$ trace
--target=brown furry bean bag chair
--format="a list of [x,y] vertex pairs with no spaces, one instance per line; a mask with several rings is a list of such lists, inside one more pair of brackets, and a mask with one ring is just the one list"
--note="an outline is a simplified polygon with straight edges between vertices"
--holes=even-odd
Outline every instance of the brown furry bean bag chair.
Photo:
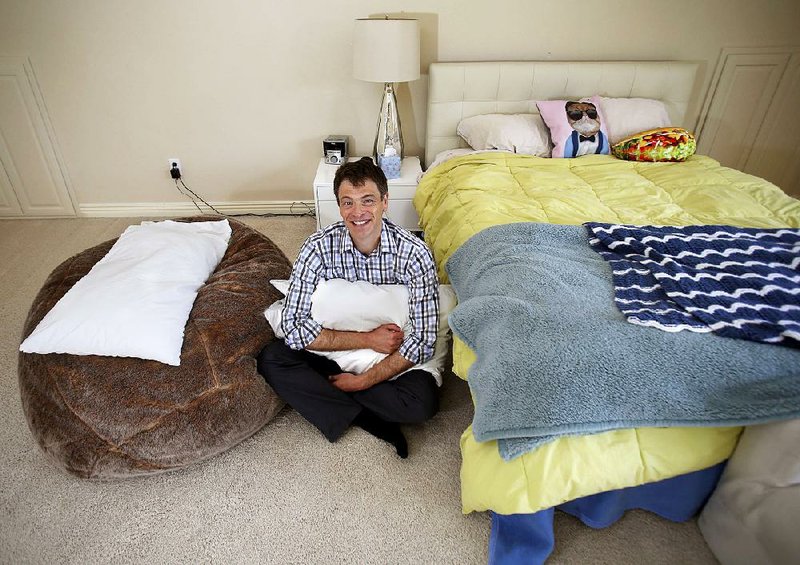
[[[231,220],[232,235],[226,253],[212,275],[199,292],[186,326],[180,367],[142,359],[58,354],[19,354],[19,381],[24,411],[33,435],[46,454],[60,466],[78,477],[102,479],[155,473],[180,468],[222,452],[254,434],[277,413],[284,404],[257,372],[255,356],[273,335],[262,312],[280,296],[268,280],[288,278],[291,268],[288,259],[269,239],[244,224]],[[51,273],[32,305],[25,324],[23,337],[27,337],[56,302],[108,252],[115,239],[87,250],[65,261]],[[220,220],[219,216],[186,219],[186,221]]]

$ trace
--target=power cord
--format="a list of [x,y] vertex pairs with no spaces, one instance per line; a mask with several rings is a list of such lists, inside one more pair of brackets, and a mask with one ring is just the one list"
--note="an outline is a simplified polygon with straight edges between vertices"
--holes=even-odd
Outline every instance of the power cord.
[[[206,213],[200,207],[192,196],[196,198],[217,214],[223,216],[227,215],[218,210],[213,206],[207,202],[193,191],[184,183],[183,179],[179,176],[175,181],[176,187],[180,193],[190,198],[195,206],[202,214]],[[192,195],[190,196],[184,192],[178,184],[180,181],[180,185]]]
[[[197,199],[220,216],[233,217],[251,216],[258,217],[316,217],[315,210],[306,203],[301,203],[293,202],[290,206],[289,213],[253,213],[227,214],[219,211],[212,205],[207,202],[184,183],[180,170],[175,162],[170,169],[170,175],[174,179],[176,188],[178,192],[190,199],[201,214],[207,214],[208,212],[201,209],[197,202]],[[293,208],[297,205],[302,205],[306,210],[302,213],[295,213]],[[184,193],[184,189],[190,193],[191,194]]]

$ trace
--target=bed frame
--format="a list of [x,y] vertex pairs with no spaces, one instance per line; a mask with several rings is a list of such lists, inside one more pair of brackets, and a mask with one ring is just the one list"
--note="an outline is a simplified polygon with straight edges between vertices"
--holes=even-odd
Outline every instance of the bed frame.
[[696,91],[701,64],[696,62],[671,61],[659,62],[556,62],[484,62],[434,63],[430,65],[425,154],[425,164],[431,163],[440,151],[468,146],[456,133],[457,125],[462,119],[476,115],[492,113],[538,113],[535,100],[562,99],[573,99],[597,94],[610,97],[641,97],[661,100],[666,106],[673,124],[693,131],[696,124],[697,104],[691,104],[699,98]]

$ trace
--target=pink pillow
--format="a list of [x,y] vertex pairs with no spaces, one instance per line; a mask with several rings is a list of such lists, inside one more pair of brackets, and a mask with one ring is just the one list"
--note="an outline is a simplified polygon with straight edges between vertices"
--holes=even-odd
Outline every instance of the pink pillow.
[[598,96],[594,96],[576,101],[558,100],[544,101],[536,101],[541,116],[550,131],[551,139],[554,145],[552,153],[553,158],[568,158],[591,154],[609,154],[609,144],[607,130],[600,109],[600,100]]

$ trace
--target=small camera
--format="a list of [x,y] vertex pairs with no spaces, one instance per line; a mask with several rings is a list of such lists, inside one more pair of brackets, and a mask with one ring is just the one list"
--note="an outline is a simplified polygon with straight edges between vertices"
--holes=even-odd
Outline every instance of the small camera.
[[325,139],[323,141],[323,152],[324,160],[326,164],[340,165],[347,161],[347,155],[348,137],[339,135],[330,135]]

